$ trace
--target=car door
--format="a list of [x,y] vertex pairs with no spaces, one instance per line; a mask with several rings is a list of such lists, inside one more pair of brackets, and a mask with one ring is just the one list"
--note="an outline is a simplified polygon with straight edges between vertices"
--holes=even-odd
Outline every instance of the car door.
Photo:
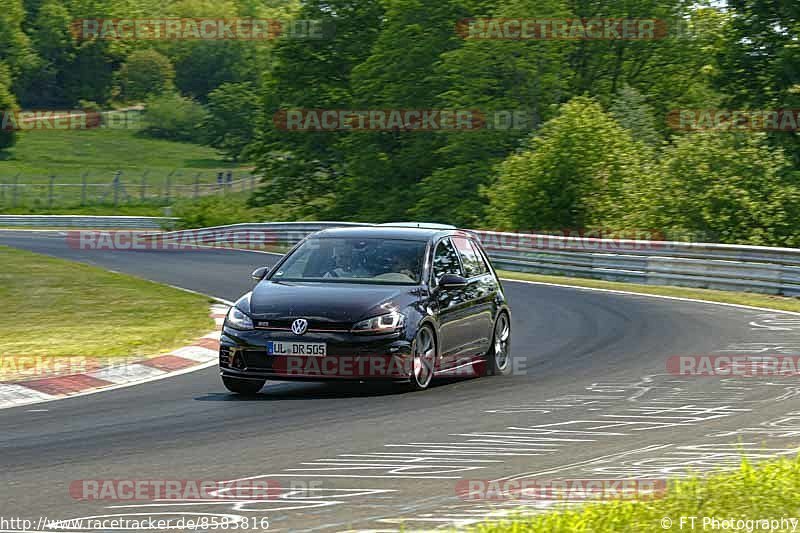
[[493,329],[494,309],[497,288],[495,280],[476,244],[469,237],[457,235],[451,239],[459,254],[468,284],[464,289],[465,309],[465,329],[461,358],[471,360],[477,355],[483,355],[489,348]]
[[444,274],[454,274],[460,276],[464,276],[459,255],[449,237],[445,237],[437,242],[434,248],[431,272],[431,286],[433,293],[433,298],[437,309],[439,328],[439,341],[441,357],[440,368],[445,369],[454,365],[464,345],[469,339],[465,337],[465,329],[462,324],[469,314],[465,296],[466,287],[441,287],[438,282]]

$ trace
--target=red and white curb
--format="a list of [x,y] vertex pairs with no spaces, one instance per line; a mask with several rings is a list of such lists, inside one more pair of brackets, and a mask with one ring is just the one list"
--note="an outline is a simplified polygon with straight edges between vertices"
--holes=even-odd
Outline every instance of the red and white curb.
[[130,364],[118,365],[111,364],[89,372],[40,378],[23,381],[0,382],[0,409],[82,395],[158,380],[212,366],[217,364],[219,346],[220,330],[229,306],[214,303],[211,307],[211,316],[215,321],[217,330],[208,334],[197,340],[194,344],[177,349],[167,354],[143,359]]

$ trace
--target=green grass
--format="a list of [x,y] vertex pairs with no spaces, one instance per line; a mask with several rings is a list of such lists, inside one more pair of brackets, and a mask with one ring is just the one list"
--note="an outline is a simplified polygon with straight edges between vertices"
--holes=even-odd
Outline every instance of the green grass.
[[12,214],[16,215],[27,214],[70,215],[74,214],[87,215],[142,216],[162,217],[166,215],[164,206],[148,204],[142,204],[138,205],[121,205],[116,207],[105,205],[94,205],[50,208],[42,206],[13,207],[4,207],[0,204],[0,214]]
[[[800,490],[800,459],[782,459],[751,465],[744,461],[737,471],[699,476],[671,482],[662,498],[638,502],[617,500],[609,503],[588,504],[571,510],[562,510],[531,517],[519,516],[510,520],[481,524],[471,530],[486,533],[539,532],[558,533],[595,532],[704,531],[712,531],[711,526],[703,527],[703,518],[756,520],[800,517],[800,500],[796,497]],[[694,529],[686,522],[680,528],[680,518],[697,516]],[[663,518],[671,520],[671,528],[662,527]],[[770,531],[792,531],[791,524],[788,529],[773,529]]]
[[214,325],[209,316],[209,298],[129,276],[110,272],[99,268],[5,247],[0,247],[0,301],[11,316],[0,323],[0,357],[29,356],[136,356],[157,355],[188,344],[212,330]]
[[20,133],[16,144],[9,152],[8,156],[0,161],[0,180],[8,184],[19,173],[19,181],[26,183],[46,183],[51,175],[56,176],[59,183],[80,183],[83,172],[88,171],[88,182],[106,183],[111,181],[115,171],[121,170],[123,179],[139,184],[144,171],[148,172],[146,179],[151,184],[163,184],[167,175],[175,171],[171,177],[172,183],[192,183],[196,174],[200,172],[204,184],[215,180],[217,170],[238,170],[242,168],[224,160],[218,152],[212,148],[195,144],[150,138],[139,135],[137,129],[96,129],[92,130],[31,130]]
[[596,288],[675,297],[705,300],[709,301],[800,312],[800,300],[788,297],[765,295],[750,293],[653,285],[648,285],[623,282],[614,282],[599,280],[561,276],[544,275],[498,270],[498,274],[504,278],[585,287]]

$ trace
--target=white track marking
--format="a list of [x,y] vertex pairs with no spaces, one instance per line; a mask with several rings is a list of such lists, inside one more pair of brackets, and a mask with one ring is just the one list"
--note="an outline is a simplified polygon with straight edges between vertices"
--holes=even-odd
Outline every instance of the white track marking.
[[169,355],[175,356],[200,362],[207,362],[212,360],[216,360],[218,356],[218,351],[200,346],[189,346],[181,348],[169,353]]
[[20,405],[27,405],[33,403],[50,400],[56,397],[30,388],[15,384],[0,384],[0,408],[9,407]]
[[119,367],[114,367],[106,368],[88,373],[89,376],[116,384],[123,384],[132,381],[137,381],[162,376],[168,374],[168,372],[140,364],[135,363]]

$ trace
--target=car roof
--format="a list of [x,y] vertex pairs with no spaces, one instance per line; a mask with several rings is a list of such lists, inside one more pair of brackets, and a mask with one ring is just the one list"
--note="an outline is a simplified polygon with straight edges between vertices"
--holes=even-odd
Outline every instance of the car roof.
[[436,227],[412,227],[389,225],[377,225],[375,226],[351,226],[325,229],[312,234],[316,237],[327,238],[339,237],[337,238],[370,238],[393,239],[420,240],[430,240],[440,235],[454,234],[463,233],[452,227],[448,228]]

